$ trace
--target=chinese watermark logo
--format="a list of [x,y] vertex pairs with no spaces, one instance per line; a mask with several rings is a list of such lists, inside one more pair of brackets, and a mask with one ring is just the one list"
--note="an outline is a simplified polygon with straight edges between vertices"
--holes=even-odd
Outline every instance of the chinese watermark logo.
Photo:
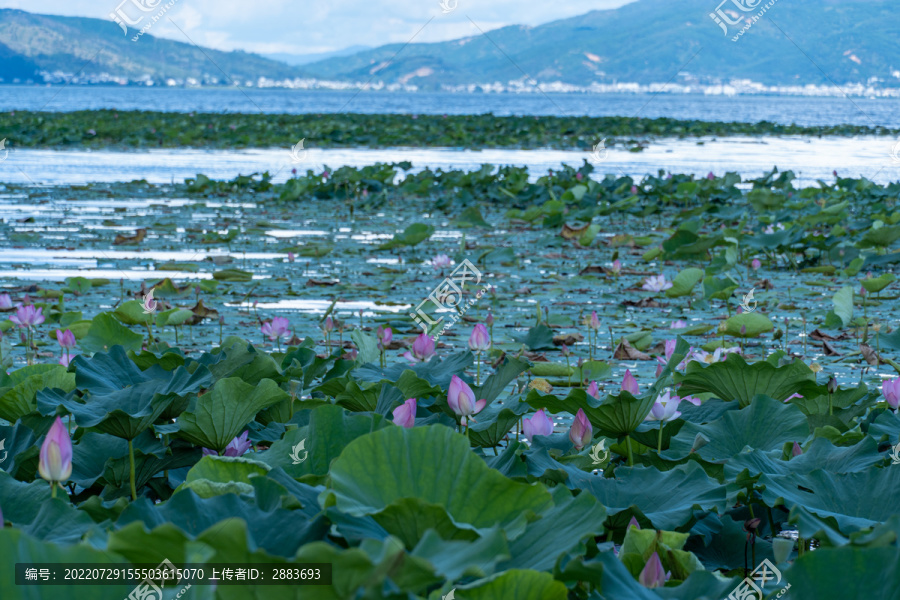
[[[900,164],[900,141],[898,141],[892,148],[890,156],[893,162]],[[0,143],[0,149],[2,149],[2,143]]]
[[442,600],[455,600],[455,588],[453,588],[446,595],[442,595]]
[[[770,0],[760,8],[761,0],[722,0],[714,12],[709,13],[710,18],[722,29],[725,36],[729,34],[729,26],[737,26],[745,22],[742,28],[731,38],[732,43],[736,41],[758,21],[778,0]],[[756,14],[750,15],[741,13],[751,13],[757,9],[761,8]],[[732,4],[737,11],[728,4]],[[725,4],[730,6],[725,8]]]
[[[293,464],[296,465],[301,463],[305,461],[308,457],[308,453],[305,449],[305,445],[306,437],[296,445],[292,447],[292,451],[290,455]],[[302,458],[300,456],[300,451],[304,452]]]
[[[900,464],[900,443],[893,447],[890,456],[892,461],[892,465],[896,465]],[[2,449],[2,442],[0,442],[0,449]],[[2,459],[0,459],[0,462],[2,462]]]
[[[759,303],[755,300],[754,295],[755,288],[752,288],[748,294],[744,295],[740,305],[744,313],[751,313],[755,311]],[[752,300],[752,307],[749,305]]]
[[[109,16],[123,31],[127,37],[128,31],[128,26],[136,27],[141,24],[147,15],[157,9],[163,0],[123,0]],[[174,6],[177,0],[169,0],[156,14],[151,17],[149,22],[143,25],[135,36],[130,39],[135,42],[142,36]]]
[[594,464],[600,464],[607,460],[609,456],[609,450],[605,449],[606,440],[601,440],[598,444],[594,445],[590,453],[590,456]]
[[444,14],[448,14],[454,10],[458,7],[458,0],[442,0],[439,4]]
[[444,324],[440,331],[434,337],[435,341],[454,324],[460,320],[467,310],[489,290],[489,285],[477,292],[475,298],[463,304],[463,292],[468,281],[474,281],[475,285],[481,284],[482,274],[467,258],[460,265],[429,294],[427,298],[415,307],[416,312],[409,313],[410,316],[423,331],[426,335],[431,330],[435,330],[444,320],[443,316],[437,320],[432,319],[422,308],[425,303],[431,301],[438,310],[455,310],[456,314],[452,317],[450,322]]
[[5,146],[7,139],[3,138],[0,142],[0,152],[2,152],[2,155],[0,155],[0,162],[4,161],[8,157],[9,151]]
[[6,460],[8,452],[4,450],[5,441],[5,437],[4,439],[0,439],[0,463],[2,463]]
[[292,162],[296,164],[300,163],[306,160],[308,152],[304,147],[305,138],[302,138],[297,144],[292,147],[291,154]]
[[590,155],[590,162],[596,165],[600,163],[608,158],[608,150],[605,145],[605,142],[607,138],[603,138],[600,142],[593,147],[593,151]]
[[[782,577],[780,572],[768,559],[764,559],[762,563],[729,594],[727,600],[763,600],[764,596],[763,588],[768,581],[774,580],[776,585],[780,584]],[[785,594],[790,588],[789,584],[780,591],[776,597],[779,598]]]
[[143,314],[151,314],[156,311],[158,303],[153,297],[153,290],[151,289],[144,298],[142,303],[143,307]]
[[[158,586],[149,577],[136,586],[125,600],[163,600],[163,590]],[[179,573],[174,564],[166,558],[161,564],[154,569],[154,575],[159,574],[155,579],[174,581],[181,578],[175,576]],[[191,588],[191,584],[188,584],[178,592],[175,598],[181,598],[187,590]]]

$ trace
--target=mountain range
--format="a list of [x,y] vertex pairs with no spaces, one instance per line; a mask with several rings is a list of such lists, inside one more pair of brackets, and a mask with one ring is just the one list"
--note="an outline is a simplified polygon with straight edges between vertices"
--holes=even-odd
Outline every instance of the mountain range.
[[474,28],[471,37],[436,43],[391,44],[371,49],[353,49],[326,57],[265,57],[241,51],[224,52],[144,34],[134,43],[135,31],[124,32],[110,20],[42,15],[11,9],[0,9],[0,77],[4,82],[72,80],[83,82],[222,84],[315,80],[345,85],[366,83],[432,89],[472,89],[489,84],[557,84],[580,87],[627,83],[650,84],[714,84],[744,79],[775,86],[870,84],[885,87],[900,87],[900,54],[896,51],[900,32],[900,2],[887,0],[755,0],[639,0],[616,9],[600,10],[534,27],[512,26],[484,32]]

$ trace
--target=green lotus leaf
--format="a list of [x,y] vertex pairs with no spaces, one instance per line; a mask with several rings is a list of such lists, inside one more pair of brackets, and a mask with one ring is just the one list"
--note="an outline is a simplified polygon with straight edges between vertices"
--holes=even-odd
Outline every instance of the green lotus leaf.
[[876,278],[865,279],[860,282],[863,288],[870,293],[877,293],[881,291],[897,280],[896,276],[891,273],[885,273]]
[[[455,522],[482,528],[510,525],[528,511],[539,512],[550,504],[551,496],[543,487],[513,482],[487,466],[484,461],[472,454],[465,437],[444,426],[428,426],[409,429],[390,427],[358,438],[350,443],[332,464],[330,487],[337,509],[355,516],[375,514],[400,498],[413,498],[444,507]],[[500,497],[505,498],[502,503],[491,499]]]
[[844,534],[871,527],[888,520],[896,511],[895,505],[883,499],[896,497],[900,490],[900,468],[871,468],[863,472],[835,474],[819,469],[803,474],[777,475],[761,475],[759,482],[761,486],[766,486],[761,496],[769,506],[783,505],[789,509],[801,507],[823,519],[833,521]]
[[704,271],[697,268],[687,268],[678,273],[672,281],[672,287],[666,291],[666,296],[672,298],[682,297],[692,293],[693,289],[704,277]]
[[79,345],[81,349],[87,352],[105,352],[117,345],[125,348],[125,350],[140,351],[144,340],[143,336],[136,333],[119,323],[111,313],[101,313],[94,317],[86,336],[80,340]]
[[725,326],[725,333],[734,336],[748,338],[753,338],[758,337],[763,334],[774,330],[774,325],[770,319],[761,313],[754,312],[752,313],[742,313],[730,317],[724,322]]
[[724,361],[706,365],[696,361],[689,361],[684,375],[675,375],[675,383],[680,383],[679,392],[681,396],[710,393],[725,401],[737,400],[742,408],[748,406],[753,398],[758,395],[764,395],[782,401],[801,390],[804,385],[811,381],[815,382],[815,374],[801,361],[797,360],[785,366],[777,367],[766,361],[749,364],[738,354],[731,352]]
[[[685,422],[678,434],[671,439],[669,449],[663,452],[663,457],[670,460],[680,460],[694,452],[704,460],[713,463],[723,463],[743,451],[745,447],[766,451],[780,449],[785,443],[794,442],[802,443],[810,434],[805,415],[796,407],[759,395],[746,409],[725,412],[721,418],[706,424]],[[701,439],[706,442],[697,449],[697,439]]]
[[142,303],[135,300],[129,300],[118,306],[113,313],[116,319],[125,325],[145,325],[153,322],[153,314],[146,312]]
[[461,599],[472,600],[506,600],[513,597],[519,600],[567,600],[567,589],[561,582],[557,581],[548,573],[525,570],[510,570],[497,575],[465,585],[461,585],[456,588]]
[[[338,457],[353,440],[372,432],[390,426],[390,422],[378,414],[358,414],[346,411],[339,406],[323,405],[309,411],[309,420],[307,426],[288,431],[281,440],[275,442],[269,450],[254,457],[272,467],[281,467],[291,476],[298,479],[305,476],[322,477],[328,475],[330,463]],[[303,449],[296,452],[292,450],[303,441]],[[295,464],[294,456],[302,460]]]
[[584,390],[574,389],[564,399],[548,394],[542,394],[536,390],[531,390],[525,401],[535,409],[545,408],[554,414],[565,412],[574,415],[581,408],[596,429],[596,434],[616,438],[628,435],[637,429],[644,421],[655,401],[655,396],[648,393],[638,398],[624,391],[617,396],[609,396],[603,401],[597,400],[587,395]]
[[[61,565],[77,563],[90,564],[98,567],[117,568],[127,567],[126,561],[113,553],[94,549],[86,544],[69,545],[65,546],[37,540],[20,530],[13,528],[0,528],[0,555],[16,559],[0,561],[0,581],[6,582],[3,588],[3,600],[34,600],[46,596],[47,588],[31,586],[18,586],[11,583],[15,581],[15,562],[28,563],[52,563]],[[89,591],[91,600],[123,600],[134,588],[134,584],[120,584],[79,586],[83,594]]]
[[624,525],[633,516],[642,515],[651,522],[656,529],[673,531],[681,527],[691,520],[694,510],[724,510],[726,501],[726,488],[708,476],[700,466],[692,461],[663,472],[651,467],[617,467],[614,478],[591,478],[583,490],[594,495],[606,509],[609,515]]
[[258,385],[251,385],[236,377],[217,380],[212,389],[198,399],[194,408],[181,414],[178,419],[179,429],[175,435],[203,447],[220,452],[254,419],[257,413],[290,397],[271,379],[263,379]]
[[38,407],[36,400],[39,391],[50,388],[62,390],[68,392],[75,388],[75,375],[67,372],[66,368],[57,364],[38,364],[24,367],[15,371],[11,374],[2,378],[0,390],[0,417],[12,423],[28,414],[36,411]]

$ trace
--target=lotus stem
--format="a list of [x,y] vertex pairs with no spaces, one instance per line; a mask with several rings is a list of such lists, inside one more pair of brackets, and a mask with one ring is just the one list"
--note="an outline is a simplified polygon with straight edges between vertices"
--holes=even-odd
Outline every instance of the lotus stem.
[[129,440],[128,443],[129,458],[130,476],[130,484],[132,500],[136,501],[137,499],[135,468],[134,452],[133,447],[133,440]]
[[626,435],[626,442],[628,466],[633,466],[633,453],[631,440],[630,435]]
[[660,427],[658,439],[658,454],[661,454],[662,448],[663,437],[664,423],[663,421],[660,421]]
[[51,498],[55,499],[57,494],[57,482],[51,480],[50,484],[51,494]]
[[481,351],[476,352],[476,386],[480,386],[480,367],[481,363],[480,358]]

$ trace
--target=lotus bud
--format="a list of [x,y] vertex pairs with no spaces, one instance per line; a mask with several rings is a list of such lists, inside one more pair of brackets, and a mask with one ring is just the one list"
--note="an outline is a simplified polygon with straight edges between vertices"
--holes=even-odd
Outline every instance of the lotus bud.
[[448,392],[448,404],[455,414],[462,417],[469,417],[480,412],[486,406],[486,399],[475,401],[475,395],[471,388],[462,380],[457,376],[453,374]]
[[592,311],[590,319],[590,325],[591,329],[595,330],[595,331],[599,329],[601,325],[600,321],[596,312],[597,311]]
[[629,523],[628,528],[634,527],[640,530],[641,528],[638,522],[634,516],[633,515]]
[[597,381],[593,381],[589,386],[586,391],[586,393],[596,399],[599,399],[599,390]]
[[621,389],[630,393],[634,396],[638,396],[640,392],[639,390],[639,386],[636,380],[629,370],[627,369],[624,377],[622,382]]
[[485,320],[485,322],[488,327],[492,327],[494,323],[494,318],[492,312],[489,312]]
[[477,324],[473,330],[468,341],[469,348],[474,352],[482,352],[490,349],[490,338],[486,326],[482,324]]
[[548,436],[552,434],[553,430],[553,423],[547,416],[544,409],[540,409],[529,419],[527,418],[523,419],[523,432],[525,437],[531,442],[535,436]]
[[664,571],[661,561],[657,552],[654,552],[648,560],[645,566],[641,572],[638,579],[639,583],[645,587],[651,589],[664,586],[671,574]]
[[417,408],[416,400],[414,397],[406,400],[403,404],[396,408],[392,412],[393,420],[396,425],[406,428],[412,428],[415,424],[415,420]]
[[569,432],[569,437],[576,449],[580,451],[591,442],[593,435],[592,425],[582,409],[579,408]]
[[835,377],[832,375],[829,380],[827,384],[827,388],[830,394],[834,394],[838,388],[838,383]]
[[900,405],[900,377],[889,380],[885,380],[882,384],[882,392],[885,400],[892,409],[897,410]]
[[792,457],[795,457],[800,455],[803,453],[802,449],[798,443],[794,441],[792,448]]
[[73,450],[71,440],[66,429],[58,415],[46,436],[39,453],[39,476],[52,483],[56,482],[65,483],[71,475]]
[[757,259],[753,259],[751,263],[751,267],[753,270],[757,270],[761,268],[761,262]]
[[787,561],[794,547],[794,540],[781,537],[775,537],[772,542],[772,549],[776,564],[781,564]]

